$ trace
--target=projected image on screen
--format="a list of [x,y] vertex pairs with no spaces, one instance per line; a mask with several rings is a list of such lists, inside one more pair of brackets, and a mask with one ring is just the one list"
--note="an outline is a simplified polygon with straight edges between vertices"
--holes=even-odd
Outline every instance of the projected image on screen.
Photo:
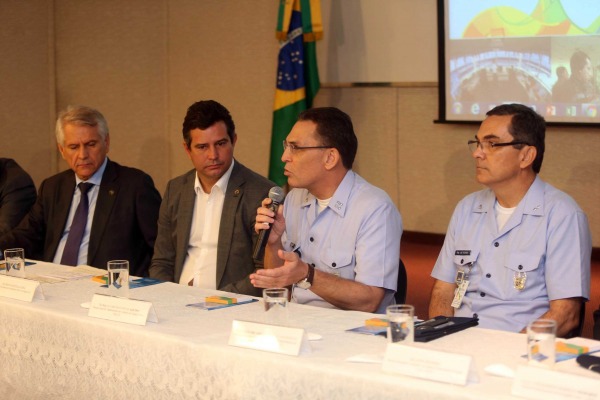
[[518,102],[531,106],[549,121],[564,122],[600,122],[599,110],[600,101],[600,0],[445,0],[445,62],[444,66],[445,86],[445,120],[482,120],[488,110],[501,103]]

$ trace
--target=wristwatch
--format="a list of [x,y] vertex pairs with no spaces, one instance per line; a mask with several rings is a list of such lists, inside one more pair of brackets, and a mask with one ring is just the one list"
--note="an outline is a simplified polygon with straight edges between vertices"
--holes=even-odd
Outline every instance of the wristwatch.
[[307,264],[308,268],[308,272],[306,277],[302,280],[296,283],[296,286],[302,289],[308,289],[312,286],[315,270],[314,266]]

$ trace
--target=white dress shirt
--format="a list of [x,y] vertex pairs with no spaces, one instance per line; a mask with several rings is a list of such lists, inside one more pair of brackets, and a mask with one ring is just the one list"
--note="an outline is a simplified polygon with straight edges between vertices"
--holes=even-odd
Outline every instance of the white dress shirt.
[[195,201],[187,253],[179,283],[187,285],[193,280],[193,286],[209,289],[216,289],[216,267],[219,229],[227,185],[233,169],[234,161],[230,167],[211,189],[210,193],[205,193],[196,174],[195,187],[196,197]]

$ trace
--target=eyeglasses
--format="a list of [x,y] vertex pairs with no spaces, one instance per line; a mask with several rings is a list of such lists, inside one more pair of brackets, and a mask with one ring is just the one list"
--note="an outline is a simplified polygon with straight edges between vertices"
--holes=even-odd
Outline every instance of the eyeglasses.
[[284,140],[282,143],[283,145],[283,149],[284,153],[287,149],[289,149],[291,154],[294,154],[297,150],[316,149],[320,149],[331,148],[331,146],[298,146],[294,144],[290,143],[288,143]]
[[528,143],[520,141],[515,141],[503,143],[492,142],[488,140],[479,141],[477,140],[469,140],[467,143],[471,152],[476,152],[477,148],[481,148],[486,153],[497,147],[513,146],[518,145],[529,145]]

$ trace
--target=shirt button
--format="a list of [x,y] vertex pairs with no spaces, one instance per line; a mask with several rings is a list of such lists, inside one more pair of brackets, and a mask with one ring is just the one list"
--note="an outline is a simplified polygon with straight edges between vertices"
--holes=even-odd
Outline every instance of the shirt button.
[[464,263],[464,259],[461,259],[460,262],[460,264],[463,264]]
[[332,267],[336,268],[334,267],[336,267],[336,263],[334,263],[336,262],[332,263]]
[[486,293],[482,292],[480,294],[481,297],[485,297],[486,295]]
[[494,245],[495,247],[499,247],[499,243],[497,242],[495,242]]
[[486,276],[487,278],[491,278],[491,274],[489,273],[487,273]]
[[522,270],[523,268],[522,264],[521,266],[520,264],[518,267],[519,270]]
[[309,242],[311,242],[315,241],[314,240],[313,236],[312,238],[311,236],[309,240],[311,241]]

